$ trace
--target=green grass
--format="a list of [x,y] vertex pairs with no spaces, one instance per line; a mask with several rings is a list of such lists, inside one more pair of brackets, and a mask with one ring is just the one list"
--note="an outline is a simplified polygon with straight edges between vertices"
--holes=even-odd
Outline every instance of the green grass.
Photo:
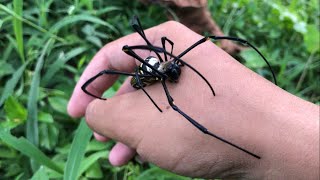
[[[92,178],[101,179],[189,179],[170,173],[150,164],[142,165],[132,162],[122,167],[112,167],[107,160],[107,155],[113,143],[104,144],[91,139],[91,132],[82,121],[70,118],[66,112],[66,105],[76,82],[87,64],[97,51],[105,44],[132,32],[129,21],[134,14],[139,16],[145,29],[166,21],[167,8],[154,6],[146,7],[135,1],[88,0],[60,1],[48,0],[27,1],[17,0],[11,1],[3,0],[0,5],[0,140],[0,179],[44,179],[48,177],[52,179],[73,179],[77,177],[84,179]],[[285,1],[260,1],[240,0],[231,2],[226,0],[215,0],[209,2],[209,8],[213,17],[227,35],[236,36],[246,39],[259,48],[271,63],[276,72],[279,86],[293,94],[315,103],[320,104],[319,71],[320,67],[319,40],[319,4],[317,0],[306,1],[301,0]],[[251,49],[241,52],[240,57],[245,65],[262,75],[270,79],[270,72]],[[119,87],[119,81],[105,94],[112,95]],[[80,145],[84,147],[79,149]]]

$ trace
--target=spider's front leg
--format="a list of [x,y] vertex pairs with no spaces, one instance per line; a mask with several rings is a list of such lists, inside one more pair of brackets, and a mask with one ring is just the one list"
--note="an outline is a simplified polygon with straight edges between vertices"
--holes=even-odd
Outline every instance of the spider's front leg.
[[[102,98],[96,95],[95,95],[87,90],[87,87],[95,80],[99,77],[103,75],[121,75],[134,76],[132,77],[136,76],[136,74],[124,72],[113,70],[104,70],[100,72],[86,81],[81,87],[82,91],[91,96],[102,100],[106,100],[106,98]],[[150,77],[150,75],[139,75],[142,77]]]
[[162,84],[166,95],[169,103],[172,108],[184,117],[192,124],[198,129],[205,134],[209,135],[217,139],[234,147],[254,157],[258,159],[262,158],[261,157],[241,147],[226,140],[219,136],[218,136],[211,132],[206,128],[202,125],[193,119],[181,110],[178,107],[174,102],[173,98],[171,96],[167,87],[164,79],[162,79],[161,82]]
[[136,16],[134,16],[131,21],[131,25],[134,30],[144,39],[148,46],[152,46],[152,44],[150,42],[147,38],[141,25],[139,18]]
[[[126,45],[124,46],[123,46],[122,50],[127,54],[137,60],[151,69],[152,69],[152,72],[156,73],[156,74],[161,76],[165,76],[165,74],[161,72],[157,69],[148,63],[133,51],[133,50],[130,46]],[[153,47],[150,48],[148,45],[146,48],[146,50],[150,50],[151,51]],[[162,59],[158,59],[160,60],[161,63],[162,61]],[[135,48],[138,49],[142,49],[140,48]],[[155,52],[158,54],[158,52],[154,51]]]

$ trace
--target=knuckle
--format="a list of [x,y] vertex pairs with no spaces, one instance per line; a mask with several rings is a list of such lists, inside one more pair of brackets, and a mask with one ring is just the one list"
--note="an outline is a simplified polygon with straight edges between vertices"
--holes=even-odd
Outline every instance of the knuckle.
[[185,28],[185,26],[179,22],[172,20],[168,20],[170,21],[165,22],[163,25],[166,30],[169,26],[171,29],[176,29]]

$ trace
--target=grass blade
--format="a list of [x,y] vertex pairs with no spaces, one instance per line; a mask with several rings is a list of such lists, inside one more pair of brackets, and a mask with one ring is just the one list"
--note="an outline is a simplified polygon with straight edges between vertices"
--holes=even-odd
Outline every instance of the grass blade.
[[108,6],[106,7],[105,7],[101,9],[96,11],[96,16],[100,16],[100,15],[108,13],[114,11],[118,11],[122,9],[121,7],[113,6]]
[[[13,17],[13,27],[17,44],[18,52],[21,59],[23,63],[25,62],[24,51],[23,34],[22,21],[19,19],[15,17]],[[14,0],[13,3],[14,8],[14,12],[19,16],[22,16],[23,8],[22,0]]]
[[109,28],[116,33],[119,33],[117,29],[109,23],[98,18],[97,17],[86,14],[82,14],[80,15],[68,16],[62,19],[53,26],[51,27],[52,31],[51,32],[55,33],[61,29],[62,27],[66,26],[70,26],[70,24],[80,21],[84,21],[91,22],[95,24],[99,24],[105,26]]
[[49,180],[48,175],[46,172],[44,167],[40,167],[38,171],[32,176],[31,180]]
[[45,29],[28,20],[17,14],[13,11],[5,6],[1,4],[0,5],[0,10],[1,10],[12,16],[17,19],[25,23],[41,32],[47,34],[49,34],[51,38],[52,38],[64,43],[66,42],[63,38],[59,37],[54,34],[51,33]]
[[26,62],[13,74],[11,78],[5,85],[0,101],[0,107],[1,107],[6,99],[13,93],[14,89],[15,88],[23,73],[28,63],[29,62]]
[[64,180],[72,180],[76,179],[80,171],[80,165],[84,156],[87,144],[88,144],[92,135],[92,132],[87,125],[84,119],[82,119],[77,130],[71,146],[71,149],[68,155],[68,158],[67,163],[65,169]]
[[147,170],[146,170],[142,173],[136,178],[137,180],[152,179],[154,178],[152,177],[156,177],[160,179],[167,179],[184,180],[188,180],[192,179],[188,177],[184,177],[173,173],[166,170],[161,169],[158,167],[155,166],[151,168]]
[[48,157],[40,150],[23,137],[17,138],[13,136],[2,128],[0,128],[0,139],[7,144],[18,151],[32,159],[41,164],[61,174],[63,174],[63,169],[54,162]]
[[109,153],[108,151],[99,151],[101,152],[97,152],[93,154],[86,158],[81,162],[80,169],[77,179],[78,179],[78,177],[82,174],[91,166],[99,159],[102,158],[107,158]]
[[[37,121],[38,115],[37,117],[38,112],[37,101],[39,93],[40,75],[40,73],[44,63],[44,57],[48,49],[50,44],[52,41],[52,39],[49,39],[47,43],[46,43],[38,60],[36,66],[32,80],[31,85],[29,92],[28,101],[27,105],[28,113],[26,125],[26,136],[29,141],[36,146],[40,145],[39,144],[38,119]],[[35,172],[39,167],[32,159],[31,161],[31,166],[33,171]]]
[[42,80],[42,84],[47,85],[48,83],[55,74],[63,67],[64,67],[64,64],[69,60],[84,52],[90,48],[87,47],[80,47],[76,48],[67,53],[66,54],[66,55],[59,56],[59,57],[54,63],[50,65],[45,74]]
[[41,54],[36,65],[36,66],[32,80],[30,89],[29,94],[27,107],[28,111],[28,114],[26,128],[26,136],[29,141],[37,146],[38,146],[39,141],[38,132],[37,109],[37,100],[39,92],[40,77],[40,73],[43,66],[44,61],[44,57],[50,44],[52,40],[51,38],[46,44],[43,49]]

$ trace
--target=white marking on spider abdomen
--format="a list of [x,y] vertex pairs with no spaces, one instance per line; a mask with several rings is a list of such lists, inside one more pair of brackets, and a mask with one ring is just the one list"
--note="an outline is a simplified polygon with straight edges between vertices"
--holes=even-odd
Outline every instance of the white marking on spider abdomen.
[[[154,57],[151,56],[147,58],[146,57],[145,61],[156,69],[158,69],[160,65],[160,63],[158,59]],[[145,70],[149,72],[150,72],[154,71],[149,67],[144,64],[143,63],[141,67]]]

